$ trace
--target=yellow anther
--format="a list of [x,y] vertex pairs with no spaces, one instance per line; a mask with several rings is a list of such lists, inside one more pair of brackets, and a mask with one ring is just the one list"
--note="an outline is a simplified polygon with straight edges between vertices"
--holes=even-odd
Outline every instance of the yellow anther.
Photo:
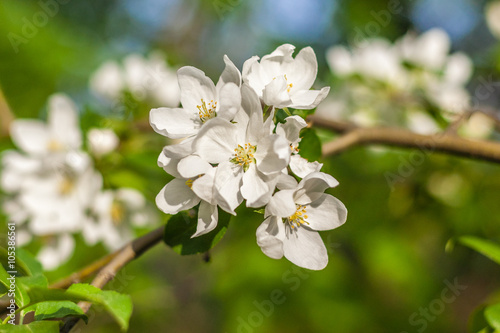
[[216,117],[216,111],[217,103],[212,100],[207,104],[204,99],[201,99],[201,105],[197,105],[197,107],[199,111],[199,117],[200,119],[203,123],[215,117]]
[[246,171],[247,171],[250,166],[251,163],[255,163],[256,161],[254,157],[254,153],[256,152],[256,146],[254,146],[249,143],[248,143],[244,145],[244,147],[240,145],[235,149],[234,150],[235,152],[233,157],[230,161],[235,164],[242,166],[243,166],[245,172]]
[[284,222],[289,224],[289,225],[293,230],[296,226],[297,228],[304,224],[310,224],[304,219],[308,219],[308,215],[302,215],[306,213],[306,209],[305,206],[300,205],[296,204],[296,212],[292,215],[285,219]]
[[116,201],[112,203],[112,205],[110,211],[111,218],[114,225],[117,226],[121,224],[123,222],[125,214],[125,210],[124,206],[120,203]]

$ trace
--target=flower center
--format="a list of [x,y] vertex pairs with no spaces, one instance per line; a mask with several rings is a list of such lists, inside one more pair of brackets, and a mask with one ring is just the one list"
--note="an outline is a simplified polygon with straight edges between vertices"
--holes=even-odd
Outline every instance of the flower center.
[[[292,87],[293,87],[293,83],[288,83],[287,86],[287,91],[289,94]],[[288,82],[288,80],[286,74],[284,76],[286,81]]]
[[202,122],[203,123],[215,117],[216,117],[216,111],[217,103],[212,100],[207,104],[204,99],[201,99],[201,105],[197,105],[197,107],[199,111],[199,117]]
[[[293,83],[288,83],[286,87],[287,88],[287,92],[290,93],[291,88],[293,87]],[[284,74],[284,77],[287,82],[288,82],[287,76],[288,75]],[[277,78],[275,77],[272,79],[274,80]]]
[[293,154],[298,154],[300,150],[298,144],[294,145],[293,143],[290,143],[290,147],[292,155]]
[[59,185],[59,193],[62,195],[69,195],[72,191],[73,190],[75,185],[74,180],[70,178],[65,176],[62,180]]
[[125,210],[122,204],[116,201],[112,203],[110,211],[111,218],[114,225],[117,226],[121,224],[124,219],[125,214]]
[[251,163],[256,163],[256,161],[254,155],[256,151],[256,146],[250,144],[250,143],[246,143],[244,147],[240,145],[236,148],[233,150],[235,151],[234,156],[230,161],[235,164],[237,164],[243,166],[244,171],[247,171]]
[[63,147],[61,143],[55,140],[50,140],[47,146],[48,150],[52,152],[56,152],[59,151],[63,149]]
[[304,224],[310,224],[304,219],[308,219],[308,215],[306,215],[306,210],[305,206],[300,205],[296,204],[296,212],[292,215],[287,218],[286,218],[284,222],[289,224],[292,229],[297,228]]

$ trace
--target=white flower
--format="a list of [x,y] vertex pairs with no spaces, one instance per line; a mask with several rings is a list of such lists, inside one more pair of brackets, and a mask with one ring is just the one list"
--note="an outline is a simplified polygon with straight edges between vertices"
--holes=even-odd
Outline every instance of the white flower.
[[217,170],[198,156],[194,155],[190,155],[180,160],[172,159],[161,153],[159,160],[159,164],[168,172],[177,177],[165,185],[156,198],[156,203],[159,209],[168,214],[176,214],[181,211],[190,209],[199,204],[197,230],[192,237],[196,237],[207,233],[211,231],[217,226],[218,218],[217,200],[214,195],[214,177]]
[[434,28],[427,31],[423,34],[417,37],[413,34],[407,34],[397,42],[397,46],[399,49],[402,57],[408,61],[416,65],[433,70],[439,70],[444,66],[448,56],[449,51],[451,47],[451,42],[449,37],[445,31],[439,28]]
[[346,221],[347,211],[342,202],[330,195],[323,193],[327,188],[337,186],[338,182],[332,177],[324,173],[316,172],[305,177],[299,184],[295,183],[295,186],[280,191],[274,194],[266,208],[266,218],[257,230],[257,243],[265,254],[271,258],[278,259],[285,257],[298,266],[314,270],[320,270],[327,266],[328,258],[327,250],[317,231],[328,230],[338,227]]
[[82,143],[82,136],[79,126],[76,105],[67,97],[61,94],[52,96],[49,100],[47,123],[37,120],[16,119],[11,125],[12,140],[22,152],[8,151],[2,154],[1,187],[9,196],[4,206],[6,212],[20,227],[18,231],[25,243],[31,241],[32,235],[42,236],[45,243],[40,250],[39,257],[46,269],[51,269],[68,259],[73,250],[74,242],[70,234],[80,232],[88,219],[87,212],[93,199],[102,187],[102,176],[94,170],[89,155],[80,150]]
[[314,172],[320,171],[322,164],[316,161],[314,162],[309,162],[299,155],[299,150],[298,146],[301,139],[299,135],[301,130],[307,126],[307,124],[303,118],[299,116],[291,116],[286,118],[284,124],[279,123],[276,129],[276,133],[287,139],[289,143],[292,155],[291,157],[289,166],[293,173],[302,178],[311,173]]
[[249,84],[266,105],[273,106],[277,108],[291,107],[297,109],[313,109],[326,97],[329,91],[330,87],[325,87],[320,90],[310,90],[316,78],[318,67],[315,53],[311,47],[307,47],[301,50],[297,55],[295,59],[292,57],[295,47],[289,44],[284,44],[278,48],[269,55],[264,56],[259,62],[259,58],[255,56],[246,61],[243,66],[243,81]]
[[500,1],[490,1],[486,6],[486,21],[489,28],[491,32],[496,38],[500,39]]
[[133,236],[132,227],[144,226],[148,221],[149,216],[146,210],[146,201],[143,195],[136,190],[128,188],[121,188],[117,190],[109,190],[103,191],[97,194],[91,206],[91,212],[95,217],[95,221],[90,221],[83,226],[83,235],[87,244],[93,245],[101,240],[107,248],[114,251],[126,244]]
[[226,67],[217,85],[217,86],[200,70],[193,67],[187,66],[178,70],[178,78],[181,94],[181,98],[182,108],[162,108],[152,109],[150,113],[150,124],[156,132],[172,139],[178,139],[196,135],[202,126],[211,119],[217,117],[231,122],[240,107],[241,101],[240,88],[241,80],[239,71],[229,59],[225,56]]
[[92,91],[103,97],[117,102],[125,91],[129,91],[136,100],[143,101],[149,101],[160,106],[176,107],[179,103],[179,89],[175,73],[166,63],[163,55],[159,52],[153,52],[146,58],[138,54],[131,54],[126,57],[123,62],[123,67],[114,61],[109,61],[100,66],[91,77],[89,84]]
[[209,163],[218,165],[215,177],[216,199],[221,208],[233,214],[236,207],[246,198],[248,207],[259,207],[266,204],[275,187],[277,177],[288,164],[290,159],[290,148],[286,139],[277,134],[270,134],[273,127],[272,114],[264,124],[262,109],[257,95],[245,84],[242,88],[242,109],[236,116],[233,123],[221,118],[213,119],[202,128],[193,144],[194,152]]
[[109,153],[117,148],[119,143],[119,139],[113,130],[109,129],[105,129],[91,128],[87,134],[88,145],[89,149],[95,156],[99,157]]
[[37,258],[40,262],[45,270],[52,270],[64,263],[70,258],[73,253],[75,246],[75,242],[72,236],[68,234],[64,233],[59,235],[51,236],[42,247],[38,253]]
[[27,119],[19,119],[12,122],[10,130],[11,137],[16,146],[29,155],[40,157],[49,154],[80,149],[82,144],[82,136],[78,121],[78,112],[75,104],[66,95],[60,94],[50,96],[48,104],[48,122],[47,124],[39,120]]
[[343,47],[339,46],[330,48],[327,52],[327,61],[333,73],[339,76],[344,76],[351,75],[356,73],[365,77],[400,86],[404,86],[407,80],[404,69],[402,66],[400,57],[392,45],[387,41],[383,39],[373,39],[368,41],[361,47],[357,48],[351,53]]

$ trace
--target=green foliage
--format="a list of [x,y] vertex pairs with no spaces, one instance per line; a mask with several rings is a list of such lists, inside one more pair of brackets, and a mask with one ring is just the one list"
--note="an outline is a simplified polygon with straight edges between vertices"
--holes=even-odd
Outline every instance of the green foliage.
[[69,316],[76,317],[83,319],[88,324],[88,318],[80,307],[76,304],[70,301],[47,301],[38,303],[37,303],[28,307],[24,310],[27,313],[31,311],[35,312],[34,317],[36,321],[39,321],[49,319],[59,319],[64,318]]
[[[65,291],[61,290],[36,287],[30,288],[28,292],[30,297],[31,303],[36,303],[50,301],[69,301],[73,302],[86,301],[91,302],[96,305],[101,305],[110,313],[123,331],[127,330],[129,321],[132,311],[132,303],[130,296],[121,294],[115,291],[104,291],[88,284],[73,284]],[[54,302],[55,305],[65,306],[65,302]],[[51,311],[65,311],[59,310],[54,306]]]
[[0,326],[0,333],[59,333],[59,322],[55,321],[37,321],[26,325],[11,325],[9,324]]
[[301,140],[299,144],[300,155],[304,158],[311,162],[315,161],[320,159],[322,154],[321,149],[322,146],[320,140],[317,135],[315,129],[310,128],[306,128],[301,131]]
[[499,264],[500,264],[500,245],[496,243],[476,237],[472,236],[464,236],[459,238],[459,242],[466,246],[467,246],[477,251]]
[[188,255],[206,252],[216,245],[223,237],[227,229],[231,216],[227,213],[219,209],[218,214],[218,223],[216,228],[207,234],[192,238],[192,235],[196,232],[197,222],[197,211],[193,210],[186,212],[181,212],[171,217],[168,222],[165,228],[164,238],[164,242],[171,247],[176,252],[182,255]]
[[489,306],[485,309],[484,314],[486,319],[490,325],[490,326],[496,330],[500,330],[500,303],[497,304]]

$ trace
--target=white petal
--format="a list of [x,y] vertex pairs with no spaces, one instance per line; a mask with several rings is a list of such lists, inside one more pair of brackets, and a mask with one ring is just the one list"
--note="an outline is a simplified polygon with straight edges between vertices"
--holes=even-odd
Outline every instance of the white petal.
[[296,205],[293,198],[294,190],[282,190],[274,194],[266,208],[266,213],[283,218],[288,217],[292,215],[296,212]]
[[216,100],[216,91],[214,83],[206,76],[204,72],[194,67],[188,66],[178,69],[178,79],[181,92],[181,101],[183,108],[197,112],[197,106],[202,104],[203,99],[207,104],[212,100]]
[[195,155],[189,155],[181,160],[178,165],[178,170],[183,178],[192,178],[204,174],[213,167],[210,164],[200,157]]
[[107,154],[111,152],[117,148],[120,142],[118,137],[113,130],[109,129],[92,128],[88,131],[87,136],[88,145],[90,150],[93,154],[97,156],[101,156]]
[[157,162],[158,166],[163,168],[167,173],[175,177],[176,178],[180,178],[182,177],[178,171],[177,172],[177,167],[180,160],[167,157],[164,151],[162,151],[159,156]]
[[288,141],[292,143],[298,142],[300,138],[299,135],[300,131],[307,126],[306,122],[302,117],[298,116],[291,116],[286,118],[284,124],[279,123],[277,127],[276,133],[281,134],[282,133]]
[[230,160],[235,148],[237,147],[237,127],[228,121],[220,118],[213,118],[203,126],[193,144],[194,149],[197,154],[208,162],[211,163],[218,163]]
[[328,49],[326,59],[327,57],[327,62],[330,68],[335,75],[341,76],[345,76],[350,75],[353,71],[353,65],[352,56],[350,52],[346,48],[342,46],[335,46]]
[[66,261],[72,254],[74,250],[75,244],[73,237],[64,233],[63,235],[59,236],[54,244],[43,247],[38,254],[37,258],[41,263],[45,270],[52,270],[56,268]]
[[239,87],[241,84],[241,74],[237,67],[234,64],[229,58],[227,55],[224,55],[225,68],[220,77],[218,82],[217,83],[216,87],[217,91],[220,91],[220,88],[225,84],[230,82],[235,84]]
[[218,210],[216,205],[211,205],[205,201],[201,201],[199,208],[198,215],[198,221],[196,233],[191,236],[191,238],[199,236],[208,233],[217,227],[218,219]]
[[274,190],[274,186],[277,181],[272,181],[277,177],[268,177],[264,175],[257,170],[256,165],[252,163],[247,171],[243,174],[243,184],[241,188],[241,193],[243,198],[247,200],[247,207],[253,207],[255,208],[263,206],[269,201]]
[[292,55],[296,47],[290,44],[283,44],[277,48],[270,54],[263,57],[261,62],[265,61],[266,60],[278,61],[283,62],[292,60]]
[[172,139],[178,139],[187,137],[196,134],[201,126],[201,122],[191,110],[179,108],[159,108],[150,110],[150,123],[153,129],[158,133]]
[[292,189],[294,190],[298,187],[298,183],[295,178],[285,173],[281,173],[278,177],[278,181],[276,185],[276,187],[280,190]]
[[49,100],[49,106],[48,123],[50,128],[52,139],[59,143],[68,149],[79,149],[82,144],[82,136],[79,125],[78,113],[77,108],[73,101],[67,96],[63,94],[54,94]]
[[337,180],[330,175],[322,172],[315,172],[308,175],[301,180],[298,186],[298,190],[296,192],[294,196],[296,203],[301,204],[307,204],[319,198],[327,188],[335,187],[339,184]]
[[214,184],[216,172],[217,168],[210,168],[204,175],[194,180],[191,188],[196,195],[203,200],[212,204],[216,204],[216,198],[214,188]]
[[301,267],[313,270],[320,270],[326,267],[328,260],[327,250],[318,232],[309,230],[303,227],[296,228],[292,230],[288,226],[286,229],[287,233],[286,237],[283,241],[284,256],[293,263]]
[[226,211],[234,215],[235,215],[234,210],[240,205],[243,200],[240,189],[242,184],[243,171],[241,167],[234,164],[226,160],[218,165],[215,177],[215,183],[216,199],[219,206]]
[[291,102],[290,107],[297,109],[312,109],[318,106],[318,104],[322,102],[327,96],[331,87],[325,87],[320,90],[305,90],[299,91],[291,96]]
[[282,258],[284,254],[283,249],[283,244],[282,240],[284,237],[284,229],[283,222],[278,217],[271,216],[264,220],[262,224],[258,228],[256,232],[257,243],[263,252],[265,254],[271,258],[276,259]]
[[279,172],[289,164],[290,156],[291,151],[287,140],[276,134],[265,137],[257,143],[257,149],[255,155],[258,170],[266,174],[270,174]]
[[30,154],[38,155],[47,153],[49,148],[50,136],[47,126],[43,122],[36,120],[21,120],[23,119],[13,121],[10,128],[10,134],[14,144],[22,150]]
[[200,200],[190,188],[186,185],[186,181],[183,179],[174,179],[167,184],[159,193],[156,198],[156,203],[159,209],[168,214],[175,214],[183,210],[186,210],[191,208],[198,204]]
[[231,121],[239,110],[241,106],[241,94],[239,86],[236,85],[232,82],[222,85],[218,97],[218,102],[220,105],[217,112],[217,116],[227,120]]
[[305,177],[311,173],[320,171],[323,165],[323,164],[316,161],[312,162],[308,162],[305,158],[303,158],[299,155],[292,155],[291,157],[289,166],[294,174],[302,178]]
[[274,78],[271,82],[266,85],[263,91],[263,100],[266,105],[271,105],[280,108],[289,106],[291,102],[290,97],[287,91],[288,83],[284,76],[279,76]]
[[307,90],[311,88],[317,76],[318,66],[315,53],[311,47],[305,47],[299,52],[293,61],[283,66],[284,71],[287,75],[288,83],[294,84],[291,88],[291,94],[295,90],[299,91],[302,90]]
[[307,226],[314,230],[328,230],[336,228],[345,223],[347,216],[347,209],[341,201],[330,195],[324,194],[307,206],[305,215],[309,216],[305,220],[309,223]]
[[164,146],[163,151],[166,157],[179,160],[193,153],[193,143],[194,139],[193,137],[183,140],[181,143],[172,145]]

